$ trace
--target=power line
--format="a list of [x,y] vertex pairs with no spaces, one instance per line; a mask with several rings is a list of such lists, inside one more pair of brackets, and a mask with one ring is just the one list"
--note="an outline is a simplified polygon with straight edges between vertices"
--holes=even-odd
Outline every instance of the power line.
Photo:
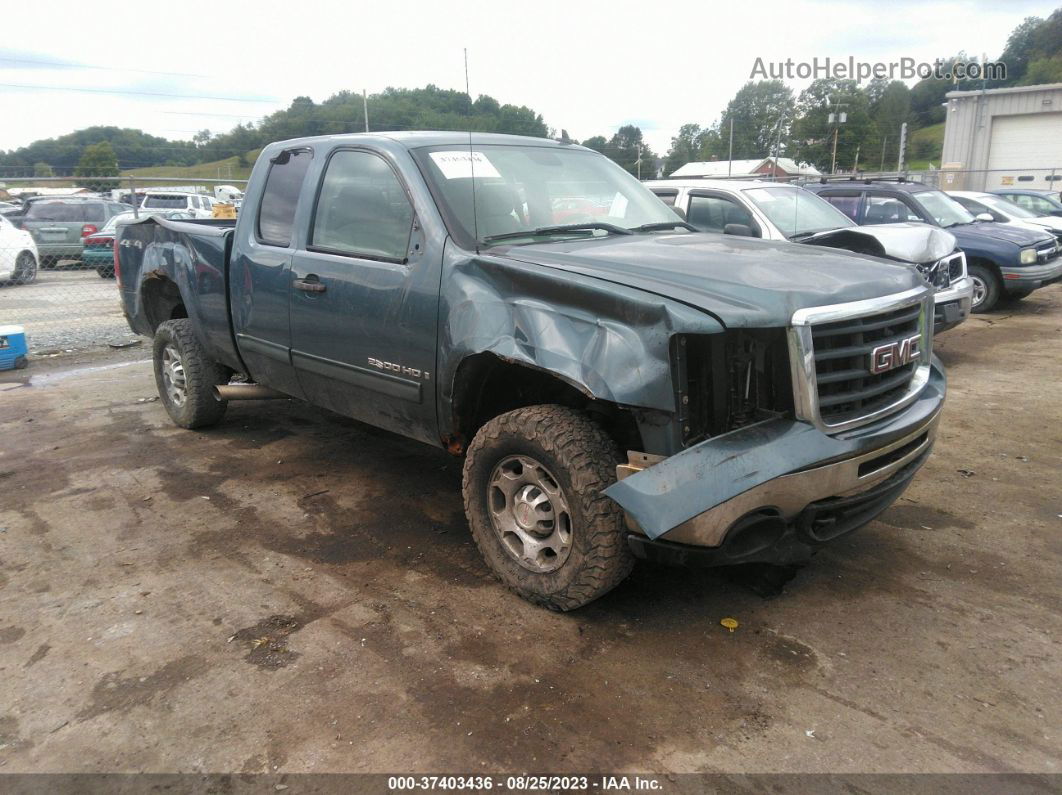
[[159,71],[92,65],[54,61],[14,58],[0,56],[0,62],[31,64],[62,67],[66,68],[85,69],[160,75],[202,78],[208,78],[208,75]]
[[281,99],[273,98],[257,99],[226,97],[206,96],[123,90],[85,88],[81,87],[66,87],[35,85],[0,83],[0,87],[28,89],[111,94],[122,95],[156,96],[160,97],[205,100],[243,102],[260,104],[273,103],[280,103]]

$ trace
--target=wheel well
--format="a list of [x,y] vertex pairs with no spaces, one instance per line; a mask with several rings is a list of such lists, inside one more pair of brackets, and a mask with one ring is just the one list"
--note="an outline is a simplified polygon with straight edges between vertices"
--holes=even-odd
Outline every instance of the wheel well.
[[144,281],[141,290],[141,300],[143,312],[153,332],[163,321],[188,317],[187,312],[178,287],[173,281],[163,276],[151,276]]
[[987,269],[1002,283],[1002,277],[998,266],[990,260],[979,257],[967,258],[967,270],[971,266],[978,265]]
[[481,427],[496,416],[518,408],[542,404],[558,404],[585,412],[606,431],[622,449],[642,449],[640,434],[632,412],[610,402],[597,399],[551,373],[521,364],[505,360],[492,353],[482,353],[467,358],[461,363],[455,376],[452,400],[454,434],[443,440],[449,452],[460,455]]

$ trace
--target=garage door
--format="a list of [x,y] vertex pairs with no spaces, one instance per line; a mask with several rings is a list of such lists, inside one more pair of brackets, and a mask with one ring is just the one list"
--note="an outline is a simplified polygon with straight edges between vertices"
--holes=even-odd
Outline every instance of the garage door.
[[[1053,188],[1062,188],[1062,111],[1024,115],[995,117],[992,122],[991,138],[986,189],[990,190],[1001,187],[1018,187],[1042,189]],[[1054,182],[1050,180],[1052,168],[1056,169]]]

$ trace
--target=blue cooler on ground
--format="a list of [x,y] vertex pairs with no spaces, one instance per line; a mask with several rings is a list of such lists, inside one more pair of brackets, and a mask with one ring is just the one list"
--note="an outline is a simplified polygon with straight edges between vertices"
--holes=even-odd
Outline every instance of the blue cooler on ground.
[[23,326],[13,325],[0,326],[0,371],[5,370],[22,368],[26,366],[28,349]]

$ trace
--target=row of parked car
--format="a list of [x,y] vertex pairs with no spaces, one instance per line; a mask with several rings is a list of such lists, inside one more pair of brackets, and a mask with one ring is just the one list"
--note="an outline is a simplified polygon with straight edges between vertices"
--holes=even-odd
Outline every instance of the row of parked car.
[[992,193],[966,191],[944,192],[919,183],[867,181],[824,182],[799,186],[760,181],[693,179],[648,181],[647,186],[698,230],[840,248],[914,264],[936,289],[936,332],[953,328],[972,312],[989,312],[1002,298],[1021,299],[1043,285],[1062,278],[1062,203],[1057,192],[1007,189]]
[[33,197],[20,204],[6,203],[0,210],[0,283],[27,284],[35,279],[39,268],[52,267],[62,260],[75,260],[95,269],[102,278],[114,277],[113,244],[118,225],[147,216],[159,215],[177,219],[212,219],[214,201],[211,197],[189,193],[159,192],[142,195],[139,210],[128,204],[97,196]]

